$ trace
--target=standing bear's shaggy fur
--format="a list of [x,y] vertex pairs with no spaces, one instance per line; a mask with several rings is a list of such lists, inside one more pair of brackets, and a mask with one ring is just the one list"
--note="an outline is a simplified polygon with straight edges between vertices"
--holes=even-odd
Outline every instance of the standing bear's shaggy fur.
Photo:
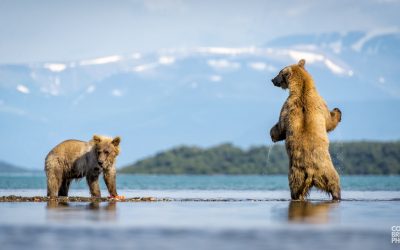
[[68,192],[70,184],[73,179],[79,179],[85,177],[89,186],[92,197],[101,197],[98,179],[100,174],[103,172],[105,182],[111,197],[118,197],[116,189],[116,175],[115,160],[120,150],[119,146],[120,142],[120,137],[111,138],[103,136],[94,135],[92,140],[87,142],[76,140],[67,140],[59,144],[50,151],[47,156],[45,162],[45,170],[47,178],[47,196],[53,197],[62,196],[68,196]]
[[286,148],[290,163],[289,170],[289,182],[291,193],[291,198],[295,200],[304,200],[308,195],[310,188],[314,186],[331,194],[333,200],[340,200],[341,196],[339,176],[333,165],[329,152],[329,141],[327,133],[335,128],[341,120],[341,111],[336,108],[330,111],[322,97],[318,94],[311,76],[304,68],[305,60],[301,59],[297,64],[288,66],[281,70],[277,76],[272,81],[274,85],[283,89],[289,89],[289,96],[283,106],[280,115],[279,122],[271,128],[270,134],[273,142],[284,140],[286,141]]

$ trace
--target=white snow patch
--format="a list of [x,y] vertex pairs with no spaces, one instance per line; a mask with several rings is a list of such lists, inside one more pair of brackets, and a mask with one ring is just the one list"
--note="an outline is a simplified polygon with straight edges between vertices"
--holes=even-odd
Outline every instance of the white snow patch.
[[292,48],[297,50],[301,50],[314,51],[318,49],[319,47],[317,45],[313,44],[297,44],[292,47]]
[[330,59],[326,58],[324,55],[316,53],[292,50],[288,50],[287,53],[290,57],[296,61],[299,61],[300,59],[304,59],[306,60],[306,64],[311,64],[319,62],[324,64],[332,73],[339,75],[345,75],[352,76],[354,71],[348,70],[344,68],[335,63]]
[[212,60],[208,60],[207,63],[209,66],[217,70],[225,69],[229,69],[233,70],[237,69],[241,67],[240,63],[236,62],[232,62],[225,59],[216,60],[214,59],[210,59]]
[[134,59],[136,59],[136,60],[141,58],[143,56],[139,53],[134,53],[130,56]]
[[123,58],[122,57],[118,55],[114,55],[112,56],[104,57],[93,59],[80,61],[80,63],[78,63],[82,66],[91,65],[96,65],[105,64],[114,63],[119,61]]
[[254,63],[250,63],[248,64],[250,68],[255,69],[253,70],[263,71],[265,70],[267,65],[265,63],[261,62],[252,62]]
[[298,61],[305,58],[306,62],[311,64],[319,61],[323,61],[324,60],[324,56],[323,55],[311,52],[300,51],[292,50],[288,50],[288,55],[297,62]]
[[146,64],[140,65],[133,67],[133,71],[136,72],[144,72],[152,69],[156,67],[157,65],[154,63],[150,63],[152,64]]
[[117,89],[113,89],[111,93],[111,94],[116,97],[120,97],[124,94],[123,93],[121,90]]
[[248,63],[248,66],[253,69],[259,71],[270,71],[272,72],[277,70],[276,68],[271,65],[269,65],[263,62],[252,62]]
[[67,66],[66,64],[56,63],[46,63],[45,65],[44,63],[44,68],[45,68],[53,72],[61,72],[65,70]]
[[367,34],[351,46],[354,51],[360,52],[365,44],[367,42],[375,37],[385,35],[391,34],[395,34],[400,32],[399,28],[395,27],[391,27],[387,28],[372,30],[366,33]]
[[218,75],[214,75],[210,76],[210,81],[215,82],[220,82],[222,79],[222,77]]
[[175,58],[171,56],[161,56],[158,61],[161,64],[166,65],[173,64],[175,62]]
[[201,48],[197,48],[197,51],[201,53],[213,54],[224,55],[231,55],[233,56],[243,54],[253,54],[256,52],[256,48],[254,47],[233,48],[229,47],[199,47]]
[[332,72],[336,74],[342,75],[343,74],[346,72],[345,69],[344,69],[331,61],[332,60],[326,59],[324,61],[325,64],[331,71]]
[[29,94],[30,92],[29,88],[25,87],[27,86],[21,85],[17,85],[16,89],[17,89],[18,92],[25,94]]
[[338,40],[340,41],[330,43],[329,46],[335,54],[340,54],[342,50],[342,41]]
[[57,96],[60,95],[61,91],[61,87],[60,78],[58,77],[49,77],[49,79],[50,83],[41,87],[40,90],[44,93],[49,94],[53,96]]
[[93,85],[92,85],[88,86],[88,88],[86,90],[87,94],[88,92],[89,94],[94,92],[95,90],[95,86]]

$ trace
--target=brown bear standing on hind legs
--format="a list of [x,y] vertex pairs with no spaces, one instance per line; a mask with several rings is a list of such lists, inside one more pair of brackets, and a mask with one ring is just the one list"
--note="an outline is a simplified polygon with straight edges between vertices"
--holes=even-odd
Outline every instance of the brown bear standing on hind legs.
[[64,196],[68,196],[69,187],[72,180],[86,177],[92,197],[101,197],[100,189],[98,179],[100,174],[103,172],[105,182],[108,190],[111,197],[117,199],[122,199],[125,197],[117,195],[116,186],[116,175],[115,160],[119,153],[120,137],[111,138],[103,136],[94,135],[92,140],[87,142],[76,140],[68,140],[59,144],[50,151],[47,156],[45,162],[45,170],[47,178],[47,196],[53,197]]
[[322,97],[318,94],[311,76],[304,68],[305,60],[301,59],[297,64],[288,66],[282,69],[276,77],[272,81],[274,85],[283,89],[289,89],[289,96],[285,102],[280,113],[279,122],[271,128],[270,134],[273,142],[285,140],[287,153],[289,158],[289,183],[291,194],[291,198],[295,200],[304,200],[308,195],[310,188],[314,186],[332,195],[332,200],[340,200],[341,196],[339,176],[333,165],[329,152],[329,140],[326,132],[333,131],[341,120],[341,112],[337,107],[330,112]]

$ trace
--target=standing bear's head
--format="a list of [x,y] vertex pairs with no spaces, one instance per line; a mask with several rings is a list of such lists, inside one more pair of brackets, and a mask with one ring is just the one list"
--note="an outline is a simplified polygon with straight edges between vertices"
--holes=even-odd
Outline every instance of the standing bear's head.
[[291,65],[284,68],[280,71],[276,77],[271,80],[274,85],[275,86],[283,88],[281,89],[286,89],[290,87],[290,83],[294,82],[297,83],[302,82],[301,79],[302,79],[307,75],[304,67],[305,63],[305,59],[301,59],[297,64]]
[[107,136],[94,135],[93,137],[93,141],[95,145],[95,148],[97,156],[97,160],[99,165],[102,169],[106,170],[114,166],[115,161],[120,151],[119,145],[121,140],[118,136],[114,138],[106,137]]

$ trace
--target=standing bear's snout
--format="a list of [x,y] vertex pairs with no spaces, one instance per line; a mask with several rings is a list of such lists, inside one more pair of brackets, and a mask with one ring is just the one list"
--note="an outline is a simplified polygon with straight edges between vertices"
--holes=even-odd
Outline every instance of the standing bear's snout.
[[272,81],[270,82],[272,82],[274,86],[278,86],[278,83],[276,79],[274,78],[270,80]]
[[283,79],[283,78],[279,73],[275,78],[271,79],[271,83],[272,82],[274,86],[279,87],[281,87]]

